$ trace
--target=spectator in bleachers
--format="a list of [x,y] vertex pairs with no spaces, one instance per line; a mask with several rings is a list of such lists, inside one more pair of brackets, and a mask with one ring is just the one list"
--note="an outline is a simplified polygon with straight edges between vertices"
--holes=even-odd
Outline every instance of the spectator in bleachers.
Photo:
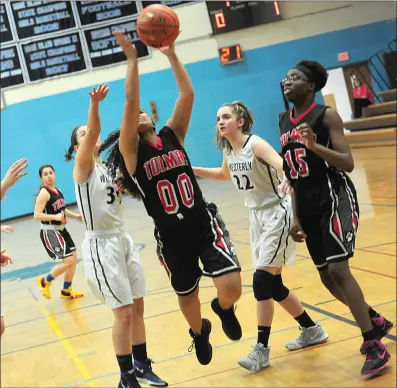
[[358,118],[362,117],[362,112],[363,108],[368,106],[374,103],[374,97],[372,93],[367,85],[362,83],[358,78],[354,78],[354,85],[353,89],[354,101],[353,100],[354,108],[354,118]]

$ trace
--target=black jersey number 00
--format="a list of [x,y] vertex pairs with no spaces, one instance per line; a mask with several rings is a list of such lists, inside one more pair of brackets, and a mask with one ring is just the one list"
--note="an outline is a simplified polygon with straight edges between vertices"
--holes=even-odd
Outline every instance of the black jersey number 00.
[[157,191],[165,211],[168,214],[177,214],[180,206],[176,193],[176,189],[179,191],[180,197],[184,206],[191,209],[194,205],[194,191],[192,183],[190,177],[185,173],[178,175],[176,188],[168,179],[160,180],[157,184]]

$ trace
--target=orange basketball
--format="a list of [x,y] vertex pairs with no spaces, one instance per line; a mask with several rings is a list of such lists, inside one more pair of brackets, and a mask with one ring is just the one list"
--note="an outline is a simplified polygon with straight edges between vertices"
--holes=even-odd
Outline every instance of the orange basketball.
[[175,12],[170,8],[164,5],[158,4],[154,4],[145,8],[139,16],[137,20],[137,32],[141,41],[148,46],[159,48],[167,46],[173,43],[176,39],[179,33],[179,19]]

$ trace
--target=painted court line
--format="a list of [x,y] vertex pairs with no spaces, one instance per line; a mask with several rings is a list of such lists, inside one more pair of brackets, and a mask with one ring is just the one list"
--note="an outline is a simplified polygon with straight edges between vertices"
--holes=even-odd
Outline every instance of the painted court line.
[[77,353],[64,334],[55,319],[51,315],[49,311],[46,308],[41,300],[37,300],[37,304],[41,312],[45,316],[50,327],[59,339],[60,339],[61,343],[69,355],[69,356],[73,362],[83,378],[87,383],[91,387],[97,387],[97,384],[91,381],[92,377],[84,363],[82,362]]
[[372,253],[382,255],[393,257],[395,258],[397,256],[394,254],[384,252],[380,252],[367,249],[363,248],[357,248],[359,249],[355,249],[359,251]]
[[[307,306],[308,308],[312,307],[327,317],[316,321],[321,322],[334,318],[340,321],[349,324],[353,324],[353,326],[356,326],[355,322],[345,318],[342,316],[350,314],[350,312],[346,312],[340,315],[341,316],[336,315],[302,302],[302,304]],[[258,337],[255,336],[236,341],[216,346],[213,346],[213,349],[217,349],[232,346],[238,343],[254,340]],[[156,364],[165,363],[170,361],[196,355],[193,352],[191,353],[186,353],[159,361],[156,361]],[[295,353],[308,350],[317,348],[320,346],[327,346],[346,341],[348,339],[343,339],[343,340],[332,342],[333,343],[322,344],[315,347],[310,347],[300,350],[293,352]],[[120,375],[118,371],[116,372],[109,373],[93,378],[93,380],[98,380],[112,376]],[[296,324],[295,326],[291,326],[281,329],[272,331],[271,335],[287,331],[297,327]],[[79,386],[89,381],[79,381],[74,383],[62,386],[62,388]],[[397,302],[395,299],[390,301],[384,302],[375,305],[372,307],[377,307],[388,304]],[[288,354],[273,358],[275,359],[284,357],[291,353],[286,353]],[[171,385],[182,384],[186,381],[172,383],[174,384]],[[240,367],[236,367],[229,370],[241,369]],[[390,338],[395,341],[396,341],[396,336],[390,336],[395,338]],[[351,339],[361,336],[359,335],[354,337],[348,338]],[[219,371],[214,374],[221,373],[224,371]],[[334,317],[342,318],[338,319]],[[389,334],[387,337],[389,338]],[[198,378],[202,378],[202,376]]]

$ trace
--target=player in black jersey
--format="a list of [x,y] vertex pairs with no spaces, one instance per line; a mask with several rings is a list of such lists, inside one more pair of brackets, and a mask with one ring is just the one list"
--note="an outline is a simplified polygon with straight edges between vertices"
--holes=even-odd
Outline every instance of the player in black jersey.
[[322,282],[335,297],[349,307],[362,332],[364,343],[360,350],[367,355],[361,374],[373,374],[384,368],[391,357],[380,340],[394,325],[367,305],[360,287],[350,271],[348,259],[353,256],[359,216],[359,208],[355,187],[346,173],[353,171],[354,163],[350,149],[344,135],[343,123],[338,113],[328,107],[315,102],[315,94],[325,86],[327,79],[327,72],[322,65],[314,61],[302,61],[290,70],[282,82],[285,96],[293,105],[292,109],[280,114],[279,126],[280,128],[284,171],[293,189],[294,219],[291,234],[295,241],[300,242],[305,240],[309,252],[320,274]]
[[[148,213],[154,220],[158,256],[168,275],[174,289],[177,294],[180,307],[189,325],[198,360],[203,365],[209,364],[212,357],[212,348],[209,342],[211,327],[210,320],[201,318],[198,284],[202,275],[212,277],[219,296],[212,301],[212,308],[222,321],[223,330],[230,339],[237,340],[242,336],[241,328],[234,312],[234,304],[241,296],[241,287],[240,266],[228,233],[215,205],[209,204],[204,200],[183,145],[190,119],[194,96],[193,88],[187,72],[179,60],[172,45],[160,50],[167,56],[175,76],[179,91],[173,114],[164,127],[157,136],[153,121],[139,106],[139,83],[136,53],[135,47],[119,33],[115,34],[128,59],[128,70],[126,80],[126,100],[120,133],[114,133],[105,143],[107,148],[119,136],[119,143],[114,143],[108,158],[108,166],[114,178],[120,170],[125,188],[136,197],[141,197]],[[203,265],[203,271],[199,266],[199,257]]]
[[83,293],[73,290],[71,286],[76,268],[77,261],[76,248],[72,238],[65,227],[67,218],[73,218],[82,221],[82,216],[66,209],[64,198],[60,189],[55,186],[55,169],[50,165],[42,165],[39,170],[39,175],[43,184],[38,194],[35,205],[34,214],[34,219],[41,221],[41,225],[40,238],[49,256],[53,259],[59,259],[64,262],[56,265],[46,277],[38,277],[37,282],[42,294],[47,299],[51,299],[50,287],[54,279],[64,274],[64,285],[59,298],[66,299],[73,299],[83,297]]

